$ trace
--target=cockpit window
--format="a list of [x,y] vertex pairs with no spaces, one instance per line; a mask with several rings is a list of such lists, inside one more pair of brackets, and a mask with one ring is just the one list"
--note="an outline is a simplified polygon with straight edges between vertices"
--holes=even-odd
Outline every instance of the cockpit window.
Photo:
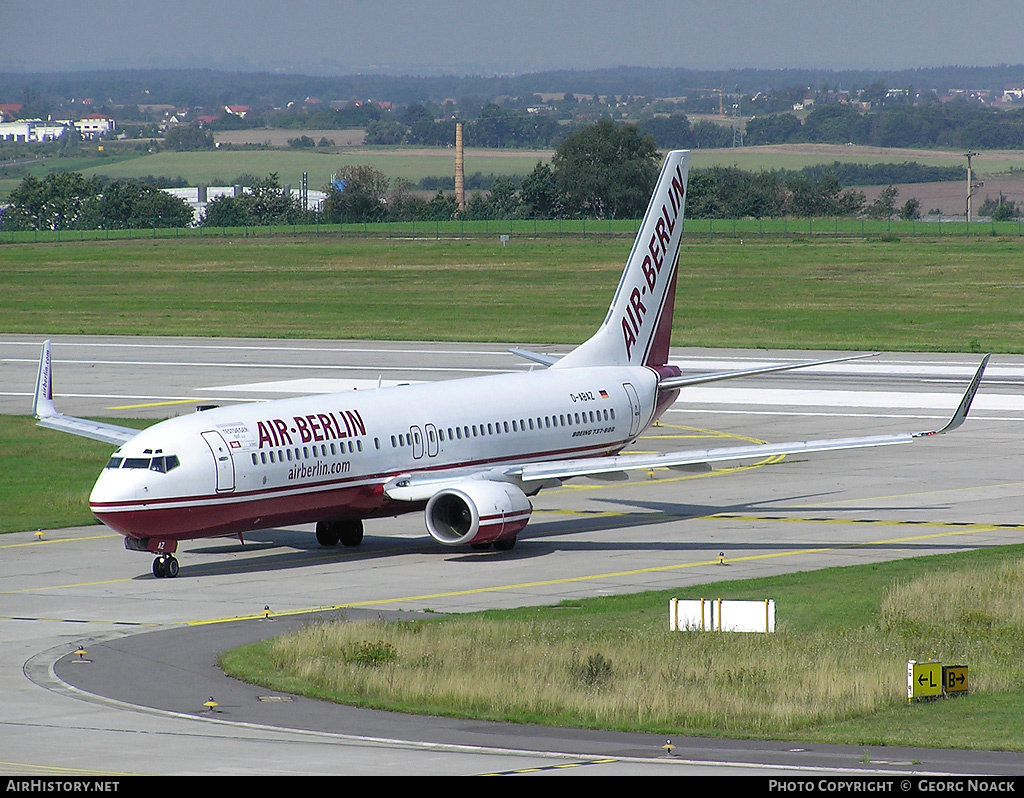
[[163,473],[169,472],[180,465],[179,458],[174,455],[164,456],[133,458],[112,457],[106,467],[110,469],[122,468],[127,469],[147,469]]
[[177,456],[171,455],[172,456],[154,457],[150,466],[151,470],[163,473],[170,471],[177,467],[179,463]]

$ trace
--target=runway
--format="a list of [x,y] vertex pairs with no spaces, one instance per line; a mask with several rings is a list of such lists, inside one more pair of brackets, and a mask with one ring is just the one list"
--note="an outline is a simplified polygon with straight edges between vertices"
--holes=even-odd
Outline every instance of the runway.
[[[785,458],[782,463],[703,474],[655,472],[619,484],[579,480],[537,496],[534,515],[513,553],[445,550],[427,537],[419,514],[368,522],[363,547],[322,551],[307,526],[254,533],[243,547],[233,540],[195,541],[180,547],[181,576],[171,581],[152,578],[149,556],[123,551],[120,537],[99,526],[0,536],[0,617],[4,743],[0,772],[15,774],[242,773],[416,773],[459,774],[539,772],[597,775],[635,773],[1024,773],[1022,755],[881,749],[866,762],[863,748],[680,740],[671,759],[657,737],[537,729],[384,715],[296,700],[275,700],[227,679],[214,667],[217,650],[306,621],[315,613],[461,612],[497,606],[548,604],[568,598],[664,588],[1024,541],[1018,462],[1024,425],[1024,356],[995,356],[966,425],[955,434],[888,449]],[[57,337],[52,345],[57,409],[79,416],[163,418],[215,404],[531,368],[500,345],[319,341]],[[981,356],[901,354],[688,390],[637,448],[663,450],[762,440],[769,442],[937,428],[949,417]],[[0,335],[0,413],[27,415],[43,336]],[[816,357],[824,353],[677,350],[671,359],[687,371],[712,371]],[[219,705],[215,713],[202,707],[212,693]],[[80,644],[89,662],[72,662]],[[557,355],[569,347],[531,347]]]

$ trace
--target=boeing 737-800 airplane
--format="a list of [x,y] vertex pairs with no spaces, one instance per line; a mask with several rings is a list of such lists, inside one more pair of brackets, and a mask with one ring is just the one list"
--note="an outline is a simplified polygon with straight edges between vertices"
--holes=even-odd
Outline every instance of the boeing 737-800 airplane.
[[321,545],[359,545],[365,519],[424,509],[428,533],[442,544],[510,550],[532,514],[531,495],[574,477],[662,467],[688,467],[774,455],[893,445],[953,430],[965,420],[988,359],[984,358],[949,424],[938,430],[851,438],[634,455],[620,455],[689,385],[851,359],[840,358],[686,377],[668,359],[689,159],[688,151],[670,151],[605,320],[594,336],[562,358],[513,350],[549,368],[535,371],[304,397],[212,409],[163,421],[140,431],[58,414],[52,402],[50,341],[43,345],[33,411],[42,426],[120,445],[90,493],[90,508],[97,518],[125,536],[126,549],[155,553],[153,573],[164,578],[178,575],[178,563],[173,555],[180,540],[233,535],[286,524],[314,523]]

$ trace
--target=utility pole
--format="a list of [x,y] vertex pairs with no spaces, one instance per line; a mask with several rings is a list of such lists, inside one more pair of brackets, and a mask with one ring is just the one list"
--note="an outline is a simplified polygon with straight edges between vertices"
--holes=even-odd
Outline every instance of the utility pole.
[[455,158],[455,193],[457,209],[460,216],[464,214],[466,208],[464,176],[464,156],[463,123],[457,120],[456,125]]
[[964,155],[967,159],[967,185],[966,208],[966,221],[969,223],[972,213],[972,196],[975,189],[981,187],[983,183],[973,184],[972,158],[980,154],[975,151],[967,151]]

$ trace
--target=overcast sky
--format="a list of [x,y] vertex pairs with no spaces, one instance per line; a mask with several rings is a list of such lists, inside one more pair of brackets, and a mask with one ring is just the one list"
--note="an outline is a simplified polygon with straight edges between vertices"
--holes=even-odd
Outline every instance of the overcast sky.
[[399,73],[497,73],[628,65],[704,69],[755,67],[772,68],[890,69],[955,65],[983,66],[1024,63],[1024,6],[1022,0],[807,0],[795,3],[776,0],[591,0],[582,3],[559,0],[360,0],[294,0],[290,2],[249,0],[0,0],[0,71],[199,66],[242,70],[277,69],[339,73],[365,72],[382,68]]

